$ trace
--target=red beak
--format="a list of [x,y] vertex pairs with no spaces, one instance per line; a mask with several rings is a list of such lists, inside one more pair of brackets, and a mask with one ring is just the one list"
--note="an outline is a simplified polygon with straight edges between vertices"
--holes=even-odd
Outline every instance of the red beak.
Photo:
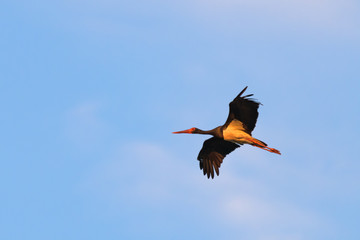
[[181,131],[173,132],[173,134],[184,133],[189,133],[190,134],[194,132],[195,128],[190,128],[192,129],[189,129]]

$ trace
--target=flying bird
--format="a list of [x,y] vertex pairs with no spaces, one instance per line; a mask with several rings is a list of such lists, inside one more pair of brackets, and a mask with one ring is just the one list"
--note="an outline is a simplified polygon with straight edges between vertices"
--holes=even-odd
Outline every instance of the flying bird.
[[229,115],[224,125],[215,128],[211,130],[205,131],[194,127],[186,130],[174,132],[176,134],[182,133],[195,134],[206,134],[214,136],[204,141],[203,146],[198,155],[197,160],[199,160],[200,167],[203,171],[203,174],[210,178],[214,178],[214,171],[219,177],[219,169],[225,157],[241,145],[248,144],[276,154],[282,154],[277,149],[268,147],[266,143],[256,138],[252,137],[251,133],[255,127],[258,116],[258,108],[261,103],[249,97],[253,96],[253,94],[242,96],[247,88],[246,86],[235,98],[229,105]]

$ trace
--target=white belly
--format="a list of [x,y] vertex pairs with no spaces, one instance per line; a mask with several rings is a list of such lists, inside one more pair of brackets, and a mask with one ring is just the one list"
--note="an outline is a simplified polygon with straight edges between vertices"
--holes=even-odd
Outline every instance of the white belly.
[[240,121],[234,120],[233,120],[226,129],[223,130],[223,134],[224,140],[234,142],[239,144],[250,143],[252,142],[248,139],[252,139],[251,135],[245,132],[244,130],[245,130],[242,123]]

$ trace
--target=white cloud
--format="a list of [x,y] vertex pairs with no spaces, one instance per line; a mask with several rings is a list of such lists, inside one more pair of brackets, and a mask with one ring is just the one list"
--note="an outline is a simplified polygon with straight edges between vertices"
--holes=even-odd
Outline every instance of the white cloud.
[[268,198],[264,200],[257,196],[251,195],[234,195],[226,199],[223,200],[221,209],[224,215],[227,219],[231,219],[232,223],[238,225],[242,225],[251,228],[255,231],[261,230],[268,231],[279,226],[284,229],[292,229],[301,227],[302,229],[317,226],[319,223],[318,217],[308,211],[305,210],[291,204],[282,202],[277,199],[273,201]]
[[[235,160],[228,157],[228,163],[222,166],[220,176],[213,180],[204,177],[196,164],[192,164],[195,159],[180,159],[159,144],[143,142],[132,142],[119,147],[108,161],[101,162],[90,171],[82,184],[82,189],[105,202],[114,206],[112,212],[120,211],[124,208],[132,208],[132,206],[144,206],[148,208],[163,209],[175,202],[180,203],[190,209],[196,209],[202,213],[204,219],[214,219],[224,224],[233,231],[239,231],[239,228],[254,239],[270,239],[276,235],[279,239],[303,239],[300,234],[317,227],[322,227],[328,224],[321,216],[298,203],[292,203],[283,198],[284,194],[276,195],[276,188],[271,187],[272,183],[261,178],[257,179],[253,176],[234,176],[230,162]],[[260,166],[259,162],[266,159],[256,159],[252,158],[247,164],[252,160],[257,160],[253,166],[276,172],[270,165]],[[261,158],[260,154],[254,158]]]
[[150,204],[156,204],[168,200],[173,196],[172,190],[173,184],[180,184],[184,179],[184,175],[189,175],[190,171],[173,156],[166,151],[159,145],[141,142],[136,143],[128,143],[117,148],[109,159],[102,162],[91,171],[84,182],[84,187],[94,190],[97,195],[99,190],[106,201],[116,198],[120,198],[125,194],[130,204],[133,201],[140,201],[144,199],[148,199]]
[[257,16],[265,14],[266,15],[286,20],[300,20],[304,22],[321,23],[331,22],[334,20],[346,19],[346,18],[355,16],[356,12],[355,9],[359,7],[355,1],[347,0],[343,1],[327,0],[294,0],[290,1],[286,0],[275,0],[271,1],[263,0],[227,0],[223,1],[215,0],[210,1],[198,0],[197,2],[206,10],[213,12],[221,12],[234,13],[240,11],[245,11]]
[[226,1],[214,0],[209,1],[203,0],[197,0],[194,7],[188,7],[188,10],[201,21],[210,26],[212,25],[225,32],[228,31],[234,34],[238,32],[241,36],[245,36],[260,34],[264,32],[275,35],[280,32],[282,37],[288,34],[298,34],[300,38],[303,34],[307,35],[316,36],[331,35],[337,38],[345,36],[348,38],[360,35],[358,26],[360,21],[358,14],[360,8],[358,2],[351,0],[340,1],[332,0],[294,0],[290,1],[284,0],[275,0],[271,1],[263,0],[224,0]]
[[[359,35],[359,19],[358,12],[360,7],[357,1],[353,0],[338,1],[334,0],[275,0],[271,1],[263,0],[201,0],[174,2],[162,1],[137,1],[136,4],[128,2],[110,0],[102,1],[66,1],[58,8],[67,13],[62,15],[69,15],[69,19],[57,23],[66,25],[69,29],[75,26],[77,31],[82,30],[102,35],[150,37],[152,33],[158,33],[156,25],[152,26],[149,32],[147,20],[159,19],[177,22],[179,18],[196,24],[198,20],[211,28],[215,26],[221,29],[241,30],[270,31],[281,29],[303,33],[309,31],[313,34],[319,32],[326,32],[335,34]],[[26,8],[35,8],[31,4]],[[147,35],[141,35],[145,31]]]

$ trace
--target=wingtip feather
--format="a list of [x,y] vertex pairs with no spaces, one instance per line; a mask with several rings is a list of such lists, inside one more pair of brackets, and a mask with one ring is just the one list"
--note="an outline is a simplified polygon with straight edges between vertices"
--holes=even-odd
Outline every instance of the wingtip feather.
[[235,99],[241,97],[241,95],[245,92],[248,87],[247,85],[237,96]]

